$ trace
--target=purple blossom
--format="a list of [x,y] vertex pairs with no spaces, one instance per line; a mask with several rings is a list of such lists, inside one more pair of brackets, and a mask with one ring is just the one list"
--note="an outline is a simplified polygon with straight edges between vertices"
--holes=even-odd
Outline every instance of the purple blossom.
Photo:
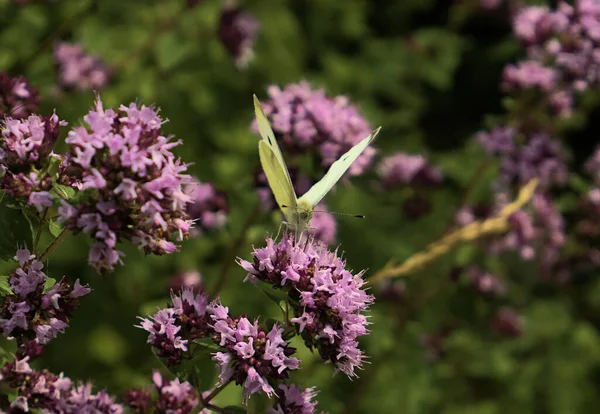
[[288,345],[282,336],[283,329],[275,325],[268,332],[258,326],[258,321],[250,322],[245,316],[233,319],[216,310],[211,316],[214,322],[213,328],[220,336],[220,346],[224,347],[226,351],[213,354],[213,358],[217,363],[220,369],[219,383],[224,383],[230,380],[234,380],[236,384],[243,386],[244,402],[254,393],[263,392],[270,397],[275,392],[268,380],[282,380],[287,378],[290,370],[296,370],[299,366],[299,359],[290,356],[296,351]]
[[293,384],[287,385],[281,384],[276,392],[277,396],[276,402],[273,408],[268,409],[267,414],[284,414],[288,413],[301,414],[316,414],[316,410],[317,401],[313,401],[317,393],[314,387],[303,390]]
[[26,248],[17,251],[15,259],[19,261],[19,267],[9,276],[9,283],[13,294],[6,296],[0,312],[0,328],[4,336],[17,338],[18,343],[22,343],[26,340],[36,338],[40,344],[45,344],[62,332],[68,327],[69,318],[78,306],[78,298],[85,295],[92,290],[87,286],[82,286],[77,279],[73,288],[64,278],[45,291],[45,286],[48,276],[42,272],[43,264],[35,259]]
[[24,77],[11,77],[4,72],[0,72],[0,117],[10,116],[18,119],[27,117],[39,109],[40,100],[37,89],[31,86]]
[[310,235],[314,238],[323,242],[326,244],[331,245],[335,243],[336,239],[336,233],[337,225],[336,220],[333,214],[327,212],[327,207],[323,202],[315,207],[315,213],[310,223],[311,230]]
[[190,230],[190,235],[197,236],[212,229],[222,228],[226,223],[229,210],[227,203],[226,195],[223,192],[217,191],[213,185],[209,183],[203,183],[192,177],[189,183],[184,184],[183,188],[183,192],[190,197],[191,201],[186,208],[187,215],[194,221],[194,227]]
[[76,200],[64,201],[59,209],[60,219],[71,231],[88,233],[95,241],[90,250],[89,261],[98,271],[112,270],[117,263],[122,263],[123,254],[116,249],[116,243],[122,239],[130,240],[147,253],[162,255],[177,251],[176,243],[187,237],[191,224],[185,210],[191,198],[183,192],[182,186],[190,177],[184,174],[187,166],[174,156],[171,149],[181,143],[161,134],[160,128],[164,121],[153,107],[139,106],[133,103],[126,107],[121,105],[118,111],[104,108],[98,97],[95,108],[84,117],[87,127],[77,127],[70,131],[66,140],[70,147],[67,162],[69,166],[69,175],[78,181],[73,186],[88,193],[90,197],[80,197]]
[[49,412],[69,414],[92,413],[120,414],[124,412],[123,407],[119,404],[114,403],[113,398],[104,391],[93,394],[91,384],[75,384],[62,374],[56,375],[46,370],[36,371],[29,366],[29,356],[24,358],[5,363],[0,370],[0,383],[5,387],[11,387],[17,391],[17,398],[10,406],[17,412],[27,412],[31,409],[38,409],[44,412]]
[[177,378],[167,383],[158,371],[155,371],[153,375],[153,381],[156,389],[159,395],[158,399],[155,403],[156,412],[190,414],[194,409],[200,403],[193,387],[188,381],[182,382]]
[[494,128],[490,131],[484,131],[480,132],[476,135],[476,139],[488,154],[493,155],[502,155],[514,153],[517,149],[515,142],[516,131],[510,127],[501,127],[503,126]]
[[429,164],[423,155],[412,155],[400,152],[383,159],[378,166],[377,171],[385,187],[389,189],[407,185],[438,185],[442,180],[442,175],[439,169]]
[[197,294],[202,292],[204,288],[202,277],[199,271],[195,270],[186,271],[177,273],[169,279],[168,283],[169,291],[180,291],[185,288],[189,288],[193,289],[194,293]]
[[515,35],[519,40],[527,45],[532,45],[544,42],[550,36],[555,25],[554,18],[548,7],[540,6],[532,6],[521,9],[513,18],[513,30]]
[[51,158],[60,158],[51,152],[59,135],[59,127],[66,125],[65,121],[60,121],[56,114],[49,117],[33,115],[23,119],[15,119],[8,117],[2,120],[1,124],[0,155],[0,188],[15,199],[19,199],[33,205],[40,211],[44,208],[52,206],[52,197],[49,192],[52,186],[52,179],[44,169]]
[[480,0],[480,7],[486,10],[494,10],[499,8],[504,2],[504,0]]
[[515,338],[521,336],[524,328],[524,320],[513,308],[504,307],[499,309],[490,322],[490,327],[493,332],[502,337]]
[[506,291],[506,286],[502,280],[488,272],[474,265],[467,267],[466,273],[473,288],[480,294],[491,296],[502,296]]
[[504,74],[504,83],[506,88],[513,91],[526,90],[533,88],[542,90],[551,113],[565,117],[571,115],[574,96],[589,88],[600,84],[600,11],[595,0],[577,0],[573,6],[563,1],[559,2],[558,7],[554,10],[538,6],[523,7],[513,18],[513,30],[516,36],[526,46],[527,60],[507,67]]
[[[293,152],[306,152],[316,149],[322,166],[327,168],[353,146],[370,134],[372,130],[365,118],[360,115],[356,107],[350,103],[348,97],[340,96],[333,98],[326,96],[323,89],[313,90],[308,82],[302,82],[298,84],[291,84],[282,89],[276,86],[272,86],[268,88],[269,99],[261,104],[270,121],[274,132],[283,149]],[[375,148],[368,147],[349,168],[349,174],[354,176],[361,175],[371,163],[375,153]],[[251,128],[257,133],[258,129],[255,119]]]
[[176,365],[181,362],[183,355],[193,344],[194,340],[208,338],[220,347],[219,351],[212,354],[220,370],[219,382],[223,384],[232,381],[243,386],[244,401],[253,393],[263,392],[270,396],[275,392],[269,381],[278,381],[286,379],[290,370],[298,369],[299,360],[291,356],[296,350],[289,346],[282,336],[283,329],[276,325],[269,331],[261,328],[256,320],[252,322],[244,316],[234,318],[230,316],[228,308],[215,301],[208,303],[207,294],[194,295],[192,288],[184,288],[179,295],[172,295],[172,307],[159,310],[153,317],[142,320],[140,327],[149,332],[148,342],[152,344],[157,355],[167,359],[167,364]]
[[237,68],[245,68],[252,59],[254,55],[253,50],[254,44],[260,30],[260,22],[252,15],[242,10],[234,5],[227,5],[222,9],[219,22],[218,33],[219,38],[222,43],[235,62]]
[[259,280],[268,283],[276,289],[283,289],[289,296],[295,318],[291,319],[309,348],[316,348],[323,359],[334,364],[336,369],[351,377],[356,375],[353,369],[361,367],[364,357],[363,353],[358,347],[358,337],[368,334],[367,319],[363,313],[373,301],[373,296],[367,294],[364,287],[366,282],[362,279],[362,271],[354,275],[345,269],[345,262],[333,252],[328,251],[324,243],[310,239],[301,245],[294,243],[293,237],[287,235],[277,245],[269,237],[266,247],[253,250],[253,262],[238,259],[238,263],[248,272],[247,280],[254,283]]
[[452,332],[452,328],[444,327],[432,333],[422,335],[420,339],[421,344],[425,351],[425,356],[428,361],[433,362],[442,358],[445,354],[446,340]]
[[515,176],[520,184],[525,184],[533,178],[538,178],[540,181],[540,186],[546,188],[551,185],[561,185],[566,183],[568,179],[568,168],[566,165],[566,156],[560,142],[556,140],[552,140],[547,133],[539,133],[529,137],[526,144],[515,154],[511,157],[507,157],[502,160],[501,173],[507,180]]
[[542,91],[547,92],[552,91],[556,86],[558,79],[558,75],[554,69],[544,66],[536,61],[527,61],[512,65],[508,65],[505,69],[503,75],[503,85],[506,90],[523,89],[533,89],[538,88]]
[[[498,254],[505,251],[517,251],[523,260],[536,260],[543,274],[550,272],[559,262],[562,249],[565,243],[565,222],[563,217],[547,194],[541,193],[535,193],[530,206],[514,213],[508,217],[509,231],[504,235],[485,240],[489,253]],[[506,203],[509,198],[506,193],[499,193],[494,206],[482,209],[478,212],[468,208],[461,209],[456,218],[461,225],[466,225],[478,219],[484,219],[497,214]]]
[[509,188],[514,184],[521,186],[536,177],[539,181],[539,188],[546,189],[555,185],[563,185],[568,181],[569,173],[566,163],[567,156],[559,140],[553,140],[546,132],[540,132],[526,136],[524,145],[516,145],[516,132],[513,128],[499,127],[493,129],[489,132],[480,132],[476,138],[486,151],[491,154],[500,155],[500,176],[496,185],[501,190]]
[[142,414],[143,413],[147,413],[150,408],[152,404],[152,399],[149,391],[142,388],[136,389],[128,390],[123,397],[123,400],[126,406],[128,406],[133,412]]
[[86,54],[81,45],[62,42],[56,45],[54,51],[54,57],[58,70],[58,76],[60,85],[66,89],[74,88],[80,90],[87,90],[91,89],[97,91],[105,87],[109,80],[110,76],[109,71],[105,64],[95,57]]

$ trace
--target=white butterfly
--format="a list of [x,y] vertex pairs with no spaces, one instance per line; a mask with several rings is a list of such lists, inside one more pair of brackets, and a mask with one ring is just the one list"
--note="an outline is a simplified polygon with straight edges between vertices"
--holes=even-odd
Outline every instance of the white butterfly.
[[339,180],[352,164],[375,138],[381,128],[379,127],[344,154],[335,162],[331,166],[325,176],[298,199],[294,190],[290,175],[270,125],[255,94],[254,97],[255,112],[260,134],[262,138],[259,142],[259,155],[262,166],[276,201],[287,220],[283,222],[288,228],[296,233],[296,240],[298,240],[298,234],[309,228],[309,224],[312,218],[315,207]]

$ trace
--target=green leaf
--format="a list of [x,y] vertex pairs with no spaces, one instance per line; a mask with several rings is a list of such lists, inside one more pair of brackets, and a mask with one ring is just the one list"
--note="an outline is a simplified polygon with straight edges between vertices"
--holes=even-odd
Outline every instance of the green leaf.
[[280,323],[279,321],[273,318],[267,318],[266,323],[267,330],[270,331],[273,327],[275,325]]
[[61,163],[61,159],[59,157],[51,155],[49,160],[47,169],[48,175],[52,178],[54,178],[57,174]]
[[261,414],[267,412],[268,407],[272,404],[266,395],[261,393],[253,395],[248,402],[247,414]]
[[33,248],[33,234],[30,222],[21,208],[17,209],[8,206],[9,202],[6,197],[0,205],[0,259],[7,261],[12,260],[17,249],[23,247]]
[[4,297],[5,296],[15,294],[13,293],[10,287],[9,281],[8,283],[9,276],[0,276],[0,296]]
[[278,289],[267,290],[260,286],[259,287],[265,294],[269,299],[279,306],[283,313],[284,311],[285,313],[284,309],[281,304],[282,302],[285,303],[285,294],[282,290]]
[[56,279],[52,278],[48,278],[45,280],[44,287],[44,292],[46,292],[52,288],[56,283]]
[[55,237],[59,237],[58,236],[62,231],[64,227],[60,224],[52,220],[49,223],[49,229],[50,233]]
[[216,344],[215,344],[212,338],[203,338],[201,339],[197,339],[192,341],[193,343],[197,345],[208,353],[210,353],[223,350]]
[[592,187],[590,182],[586,180],[579,175],[575,174],[571,174],[570,176],[569,185],[572,189],[580,193],[580,194],[584,194],[588,192],[591,188]]
[[66,200],[70,200],[74,197],[76,193],[74,188],[67,186],[59,184],[54,184],[53,190],[62,198]]
[[229,414],[245,414],[247,413],[246,409],[241,406],[236,406],[230,405],[232,406],[228,406],[224,407],[224,411]]
[[190,54],[192,50],[191,45],[180,38],[173,33],[168,33],[157,39],[155,52],[158,65],[162,70],[168,70],[173,68]]

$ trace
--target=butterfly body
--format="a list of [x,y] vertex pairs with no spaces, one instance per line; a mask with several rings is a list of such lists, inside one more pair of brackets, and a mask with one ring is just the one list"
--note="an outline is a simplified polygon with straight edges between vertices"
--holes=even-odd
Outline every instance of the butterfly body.
[[350,166],[367,147],[379,132],[379,128],[358,143],[331,165],[324,177],[299,198],[297,197],[286,165],[276,140],[275,136],[256,96],[254,96],[255,113],[260,134],[262,138],[259,142],[259,155],[262,166],[275,199],[286,219],[285,224],[287,228],[295,232],[298,240],[298,235],[308,228],[314,212],[314,207],[321,201],[347,170]]

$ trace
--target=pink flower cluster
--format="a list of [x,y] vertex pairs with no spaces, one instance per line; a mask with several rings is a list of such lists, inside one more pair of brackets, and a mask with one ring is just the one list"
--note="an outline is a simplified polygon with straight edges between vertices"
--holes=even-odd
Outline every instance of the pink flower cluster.
[[363,312],[367,310],[374,298],[366,293],[364,286],[366,282],[362,278],[362,272],[354,275],[345,268],[345,262],[333,252],[328,251],[324,243],[312,240],[297,245],[288,234],[276,245],[272,239],[267,239],[266,247],[253,250],[253,262],[238,259],[239,264],[248,272],[247,280],[253,283],[260,281],[266,282],[276,289],[283,289],[289,297],[295,317],[291,319],[309,348],[316,348],[323,359],[334,364],[336,369],[351,377],[356,375],[354,370],[361,367],[364,357],[363,353],[358,346],[358,337],[368,334],[367,319]]
[[528,60],[507,66],[504,73],[504,87],[508,90],[536,90],[544,95],[552,112],[561,116],[569,116],[572,111],[574,97],[579,93],[600,84],[600,3],[596,0],[576,0],[573,5],[561,0],[555,10],[540,6],[523,7],[513,18],[513,29],[517,39],[526,46]]
[[269,381],[280,381],[286,379],[290,370],[298,369],[299,360],[290,356],[296,351],[288,345],[282,336],[283,329],[276,325],[268,331],[260,327],[257,321],[252,322],[243,316],[235,318],[231,317],[227,308],[215,301],[209,303],[206,294],[194,295],[192,288],[184,288],[179,295],[172,295],[172,306],[158,311],[154,316],[142,320],[140,327],[149,332],[148,342],[152,344],[157,355],[166,359],[168,365],[176,365],[180,363],[184,353],[189,349],[195,339],[209,338],[221,348],[218,352],[213,353],[213,358],[217,363],[220,370],[219,380],[222,384],[231,381],[243,386],[244,399],[246,400],[254,393],[263,392],[270,396],[275,392]]
[[268,409],[267,414],[284,414],[288,413],[301,414],[315,414],[317,402],[313,400],[317,393],[314,388],[307,388],[303,390],[293,384],[289,385],[281,384],[277,392],[277,400],[274,407]]
[[0,72],[0,116],[10,116],[16,118],[25,118],[38,110],[40,102],[39,95],[37,89],[32,87],[24,77],[12,77],[3,72]]
[[237,67],[241,69],[245,68],[249,64],[253,57],[253,47],[260,30],[260,22],[252,15],[243,11],[234,5],[226,5],[221,12],[218,29],[218,36],[223,45],[234,60]]
[[163,379],[160,373],[157,370],[153,375],[153,382],[159,396],[154,405],[157,413],[174,413],[187,414],[192,412],[199,402],[196,392],[191,384],[188,381],[182,382],[177,378],[168,382]]
[[191,235],[198,236],[207,231],[214,229],[222,228],[226,223],[229,210],[225,193],[217,191],[213,185],[209,183],[203,183],[193,177],[188,183],[184,184],[183,188],[183,192],[190,197],[191,201],[186,207],[186,211],[190,219],[194,220],[194,227],[191,231]]
[[[84,118],[87,126],[77,127],[70,131],[66,140],[71,150],[67,156],[68,174],[78,182],[74,186],[83,193],[73,200],[63,200],[59,210],[60,220],[73,231],[90,234],[95,241],[90,251],[89,261],[97,270],[112,270],[115,264],[121,262],[122,253],[115,248],[120,239],[130,240],[147,253],[160,255],[177,251],[176,243],[188,236],[191,224],[185,211],[191,197],[182,191],[182,184],[190,177],[183,174],[187,166],[174,156],[171,149],[182,143],[162,135],[161,126],[164,122],[153,107],[139,106],[133,103],[127,107],[122,105],[118,111],[104,108],[98,97],[96,105]],[[85,192],[91,195],[86,198]]]
[[29,339],[36,338],[39,344],[45,344],[54,338],[68,326],[69,318],[78,306],[78,298],[89,293],[91,290],[87,285],[83,287],[77,279],[73,288],[64,278],[45,291],[45,284],[49,277],[42,270],[43,264],[39,261],[26,249],[17,250],[16,258],[20,266],[9,278],[9,283],[13,294],[5,297],[0,313],[0,328],[3,335],[17,338],[19,343],[23,343]]
[[29,357],[5,363],[0,370],[0,384],[17,390],[17,397],[11,404],[11,412],[28,412],[32,409],[37,409],[47,413],[77,414],[84,413],[111,414],[121,414],[125,411],[120,404],[116,404],[111,396],[103,391],[93,394],[91,384],[76,384],[62,374],[56,375],[46,370],[36,371],[29,366]]
[[500,157],[500,176],[497,183],[498,188],[504,191],[514,185],[523,185],[536,177],[539,181],[539,188],[546,189],[556,185],[563,185],[568,181],[569,173],[566,154],[560,141],[551,138],[547,132],[539,132],[522,137],[525,142],[521,145],[517,145],[517,131],[512,128],[504,127],[497,127],[487,132],[480,132],[476,137],[479,142],[488,153]]
[[420,155],[412,155],[400,152],[385,158],[381,161],[377,169],[379,175],[385,187],[391,189],[407,185],[433,185],[440,184],[443,178],[440,170],[428,163],[424,156]]
[[[510,230],[506,235],[487,241],[487,245],[491,253],[498,254],[505,251],[517,251],[524,260],[532,260],[536,259],[543,272],[551,272],[552,268],[557,265],[560,259],[560,254],[565,242],[565,223],[563,217],[552,202],[548,195],[541,193],[537,193],[533,197],[530,207],[513,213],[509,218]],[[495,206],[479,215],[470,207],[463,208],[457,215],[457,220],[461,225],[465,225],[477,219],[484,219],[498,211],[506,204],[506,194],[500,194]]]
[[23,200],[34,206],[40,211],[45,207],[52,207],[52,197],[49,191],[52,186],[52,180],[45,168],[48,164],[49,157],[61,158],[51,152],[59,135],[59,127],[67,124],[55,114],[49,117],[31,115],[23,119],[6,118],[2,120],[0,146],[0,188],[14,198]]
[[[282,147],[290,151],[306,152],[316,148],[322,167],[328,167],[353,146],[370,134],[372,129],[366,119],[360,115],[356,107],[350,103],[348,97],[340,96],[333,98],[326,96],[323,90],[313,90],[308,82],[302,82],[298,84],[291,84],[282,89],[273,85],[268,89],[269,99],[263,102],[262,106]],[[371,163],[375,153],[375,148],[368,147],[349,168],[349,175],[361,175]],[[256,120],[252,126],[253,131],[258,131]]]
[[81,90],[87,90],[92,89],[97,91],[105,87],[110,78],[109,71],[105,64],[98,59],[85,53],[81,45],[62,42],[56,45],[54,51],[54,57],[58,70],[58,76],[60,85],[65,89],[74,88]]

